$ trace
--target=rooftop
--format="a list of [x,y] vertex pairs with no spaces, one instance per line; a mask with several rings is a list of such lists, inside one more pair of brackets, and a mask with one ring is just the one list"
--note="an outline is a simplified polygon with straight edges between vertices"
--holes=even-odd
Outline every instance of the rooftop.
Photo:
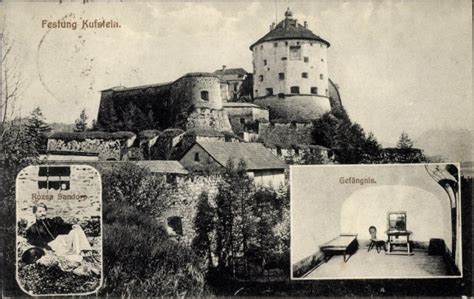
[[222,166],[226,166],[229,159],[233,159],[237,163],[241,160],[245,161],[248,170],[280,169],[286,169],[288,166],[279,159],[260,143],[245,143],[223,142],[207,142],[201,141],[197,143],[212,157]]
[[178,162],[180,161],[160,160],[145,160],[143,161],[133,161],[133,163],[139,166],[147,168],[153,173],[157,173],[166,174],[166,173],[173,174],[188,174],[188,171]]
[[250,50],[252,50],[254,46],[260,43],[270,41],[279,40],[298,39],[311,40],[321,42],[325,44],[329,47],[330,43],[315,34],[304,26],[298,23],[297,20],[292,18],[292,12],[288,9],[285,13],[285,19],[279,23],[269,32],[257,41],[250,46]]
[[228,69],[227,68],[223,69],[217,70],[213,73],[220,76],[221,75],[239,75],[244,76],[249,73],[244,69],[242,68],[230,68]]

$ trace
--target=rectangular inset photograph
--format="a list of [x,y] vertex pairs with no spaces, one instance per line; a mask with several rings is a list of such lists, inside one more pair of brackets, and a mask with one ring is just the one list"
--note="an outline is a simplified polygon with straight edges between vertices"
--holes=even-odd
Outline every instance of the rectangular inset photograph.
[[95,293],[102,285],[102,192],[100,175],[96,169],[87,165],[41,165],[25,167],[18,175],[16,185],[17,228],[16,247],[17,251],[16,274],[18,284],[23,291],[30,295],[83,295]]
[[292,166],[290,170],[291,191],[291,278],[301,280],[338,279],[380,279],[447,278],[462,277],[460,180],[458,164],[400,164],[398,165],[360,165]]

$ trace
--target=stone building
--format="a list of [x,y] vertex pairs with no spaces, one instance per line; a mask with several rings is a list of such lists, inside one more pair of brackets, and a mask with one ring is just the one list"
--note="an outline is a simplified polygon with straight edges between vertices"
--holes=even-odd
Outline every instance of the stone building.
[[242,88],[243,83],[248,79],[249,75],[247,71],[242,68],[231,68],[227,69],[225,64],[222,69],[214,71],[214,74],[221,78],[221,85],[222,97],[223,101],[235,101],[242,97],[246,95]]
[[[132,126],[139,127],[139,123],[149,129],[156,129],[179,128],[185,130],[194,128],[213,129],[220,131],[230,131],[231,127],[226,115],[223,111],[220,79],[217,75],[210,73],[189,73],[171,83],[155,84],[128,88],[124,87],[116,87],[101,91],[101,99],[97,121],[99,128],[106,129],[114,119],[115,129],[127,129],[119,127],[128,125],[128,122],[132,122]],[[142,120],[137,120],[137,115],[128,116],[131,107],[137,109],[135,114],[139,113],[146,117]]]
[[327,58],[327,53],[330,43],[310,31],[306,22],[301,25],[292,15],[291,10],[286,10],[285,19],[276,25],[272,24],[268,33],[250,46],[253,56],[253,72],[254,78],[253,87],[254,103],[270,109],[270,120],[292,120],[297,121],[314,119],[331,110],[330,91],[330,83],[328,75]]
[[214,167],[218,168],[225,167],[228,161],[233,160],[236,164],[241,160],[245,161],[248,175],[253,178],[256,184],[277,187],[285,182],[285,172],[287,165],[281,161],[260,143],[232,143],[206,142],[202,141],[194,144],[184,155],[179,161],[186,169],[195,169],[201,167]]

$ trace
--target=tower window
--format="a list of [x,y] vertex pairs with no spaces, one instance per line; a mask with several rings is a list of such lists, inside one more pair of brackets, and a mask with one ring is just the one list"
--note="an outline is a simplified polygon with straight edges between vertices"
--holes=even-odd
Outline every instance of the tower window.
[[279,73],[279,78],[280,80],[284,80],[285,78],[285,74],[283,73]]
[[278,43],[275,43],[273,44],[275,48],[276,47],[278,46]]
[[199,162],[200,160],[199,153],[196,152],[194,155],[194,161]]
[[262,82],[263,80],[263,75],[260,75],[259,77],[259,81]]
[[311,87],[311,94],[318,94],[318,88],[316,87]]
[[301,46],[290,46],[290,60],[301,60]]
[[300,92],[300,91],[298,86],[292,86],[290,89],[290,90],[292,94],[299,94]]
[[320,79],[323,80],[324,79],[324,75],[322,74],[320,74]]
[[282,57],[281,60],[283,61],[287,60],[287,57]]
[[301,43],[298,41],[297,44],[298,45]]
[[285,98],[285,94],[283,93],[279,93],[278,96],[278,98],[283,99]]
[[313,43],[310,43],[310,46],[313,46]]
[[304,62],[307,63],[309,62],[309,57],[304,57]]
[[273,95],[273,88],[267,88],[266,87],[267,95],[271,96],[269,95]]
[[209,101],[209,92],[205,90],[204,90],[202,91],[201,92],[201,99],[205,101]]
[[285,42],[285,46],[288,46],[288,42]]
[[302,74],[302,78],[308,78],[308,73],[307,72],[303,72]]
[[324,62],[324,60],[325,59],[321,58],[321,62]]
[[265,60],[263,61],[265,66],[267,65],[267,60]]

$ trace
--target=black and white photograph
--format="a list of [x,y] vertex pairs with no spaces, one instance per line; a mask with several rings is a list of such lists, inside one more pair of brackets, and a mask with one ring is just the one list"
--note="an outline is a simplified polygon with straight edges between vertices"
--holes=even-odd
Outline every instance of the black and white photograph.
[[320,166],[296,166],[291,169],[292,188],[291,193],[291,240],[292,274],[293,279],[356,279],[458,277],[462,275],[462,251],[461,212],[459,165],[451,164],[412,164],[408,165]]
[[[468,0],[359,0],[183,1],[72,0],[18,1],[0,0],[0,170],[1,226],[2,294],[7,297],[31,295],[117,297],[164,297],[279,296],[283,297],[410,296],[472,296],[472,177],[474,173],[472,98],[472,2]],[[361,166],[370,168],[377,183],[364,190],[320,173],[347,167],[342,177],[365,177]]]
[[102,282],[102,257],[101,186],[100,175],[95,169],[87,165],[62,166],[56,165],[27,166],[17,176],[17,240],[17,280],[20,287],[29,295],[82,295],[94,293],[99,289]]

